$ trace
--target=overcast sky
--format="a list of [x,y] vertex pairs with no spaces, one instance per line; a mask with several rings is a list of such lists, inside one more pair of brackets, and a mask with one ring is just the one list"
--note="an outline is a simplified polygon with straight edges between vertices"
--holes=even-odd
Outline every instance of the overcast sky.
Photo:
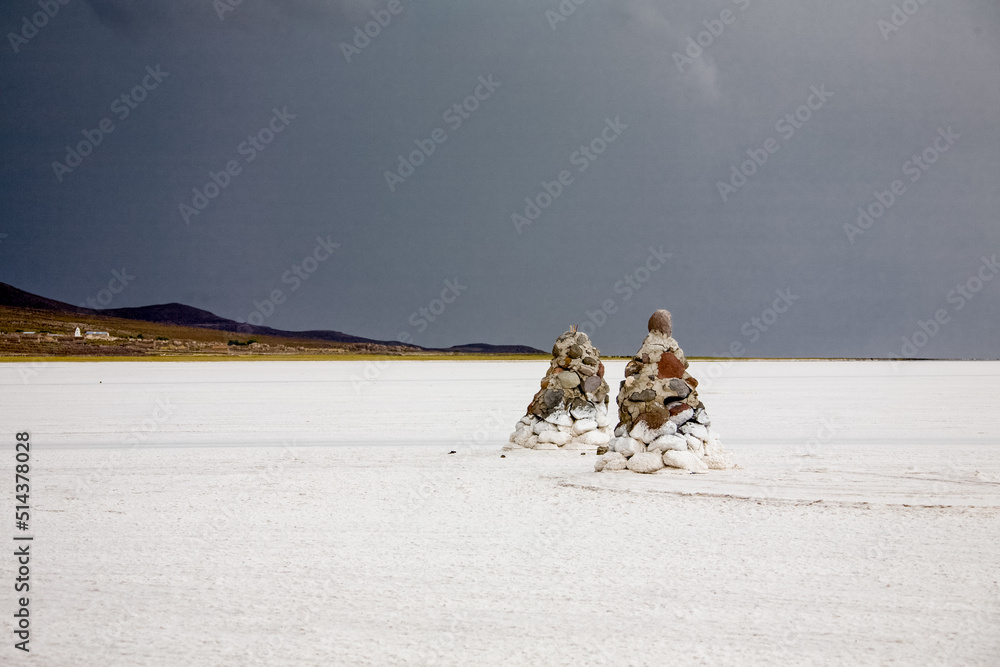
[[384,340],[406,333],[417,344],[522,343],[545,349],[571,324],[582,325],[605,354],[633,354],[653,309],[671,309],[678,343],[691,355],[1000,357],[1000,285],[992,259],[1000,250],[1000,4],[993,0],[935,2],[860,0],[568,1],[246,0],[234,7],[211,1],[52,0],[49,18],[35,0],[2,3],[0,238],[0,281],[69,303],[124,307],[176,301],[282,329],[328,328]]

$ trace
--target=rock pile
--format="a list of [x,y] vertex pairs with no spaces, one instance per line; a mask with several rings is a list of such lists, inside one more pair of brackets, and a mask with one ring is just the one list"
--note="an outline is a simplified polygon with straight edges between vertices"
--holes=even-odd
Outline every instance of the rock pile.
[[697,393],[698,381],[687,372],[688,362],[672,335],[671,314],[665,310],[657,310],[647,323],[649,332],[637,354],[627,365],[617,400],[620,420],[614,432],[615,437],[607,447],[598,448],[600,456],[595,467],[597,471],[629,470],[642,473],[652,473],[667,467],[696,471],[734,468],[733,461],[710,426],[711,421]]
[[608,415],[609,387],[604,378],[605,369],[598,349],[594,347],[585,333],[575,331],[575,327],[557,339],[552,351],[553,357],[548,371],[541,381],[540,388],[527,408],[527,414],[517,423],[507,448],[550,449],[594,449],[608,444],[611,439],[611,422]]

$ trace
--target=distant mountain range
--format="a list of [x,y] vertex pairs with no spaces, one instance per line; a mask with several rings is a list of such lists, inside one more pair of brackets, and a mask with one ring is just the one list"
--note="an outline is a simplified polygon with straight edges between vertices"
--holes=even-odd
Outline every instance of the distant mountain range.
[[394,347],[402,347],[425,351],[476,354],[545,354],[541,350],[525,345],[495,345],[483,343],[466,344],[447,348],[427,348],[397,341],[385,341],[356,336],[333,330],[288,331],[242,323],[218,316],[208,311],[177,303],[113,309],[93,309],[76,306],[30,293],[0,282],[0,306],[55,312],[59,313],[110,317],[168,325],[217,330],[247,335],[270,336],[300,340],[305,339],[341,343],[358,343]]

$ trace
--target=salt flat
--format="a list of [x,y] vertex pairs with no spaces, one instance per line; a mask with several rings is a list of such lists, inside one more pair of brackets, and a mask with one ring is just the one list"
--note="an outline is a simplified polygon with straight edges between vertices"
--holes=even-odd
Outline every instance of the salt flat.
[[[32,663],[58,665],[266,664],[443,665],[997,664],[1000,660],[1000,363],[693,362],[702,397],[742,469],[706,474],[593,474],[594,454],[499,450],[536,388],[546,364],[531,362],[400,362],[375,367],[356,362],[0,365],[1,417],[9,463],[14,431],[32,432]],[[0,475],[0,498],[13,498],[12,475]],[[608,375],[614,387],[624,362],[609,362]],[[1,577],[13,580],[13,559],[5,558]],[[9,592],[1,604],[8,620],[15,601]]]

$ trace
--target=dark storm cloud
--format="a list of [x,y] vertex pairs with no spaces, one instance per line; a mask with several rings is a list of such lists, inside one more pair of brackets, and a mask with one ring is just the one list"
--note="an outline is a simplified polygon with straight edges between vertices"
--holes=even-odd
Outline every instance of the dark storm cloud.
[[[111,307],[179,300],[233,318],[264,317],[268,326],[292,329],[331,328],[383,339],[405,333],[420,345],[518,341],[544,348],[572,323],[583,325],[605,352],[629,353],[640,343],[647,314],[661,306],[675,311],[678,338],[689,354],[729,354],[737,342],[752,356],[895,356],[940,308],[950,317],[920,349],[921,356],[998,356],[1000,281],[984,281],[960,309],[948,296],[969,282],[1000,247],[1000,127],[1000,8],[993,2],[722,0],[681,5],[657,0],[590,3],[246,0],[223,11],[210,0],[152,3],[93,0],[68,3],[32,37],[0,59],[3,165],[0,281],[78,304],[100,292],[115,270],[136,276]],[[106,117],[115,127],[78,167],[58,181],[51,166]],[[0,28],[13,32],[37,5],[19,1],[0,8]],[[140,92],[151,66],[168,73],[154,88]],[[322,244],[341,246],[321,261],[313,254]],[[856,233],[860,210],[878,213]],[[282,303],[267,305],[273,291],[282,290]]]

